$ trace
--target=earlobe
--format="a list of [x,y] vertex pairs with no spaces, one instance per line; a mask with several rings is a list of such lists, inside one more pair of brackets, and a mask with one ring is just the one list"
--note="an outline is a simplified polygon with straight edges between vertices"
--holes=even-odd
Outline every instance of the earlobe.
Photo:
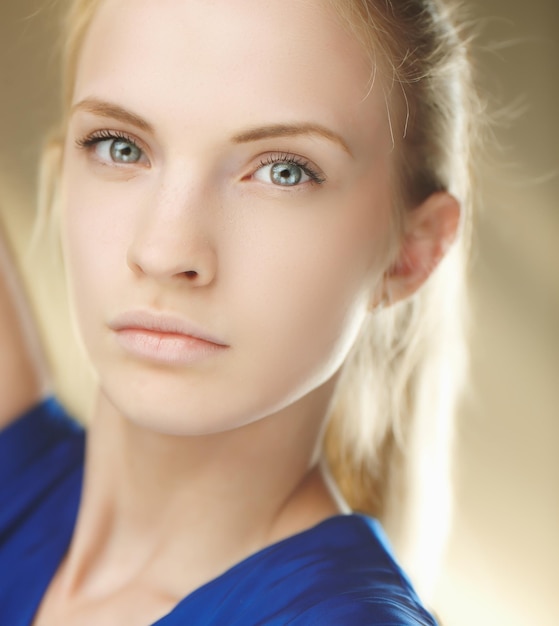
[[384,292],[389,295],[391,304],[411,295],[421,287],[433,272],[456,238],[460,221],[460,205],[456,198],[446,192],[436,192],[427,198],[421,205],[410,211],[406,217],[405,232],[397,259],[385,274]]

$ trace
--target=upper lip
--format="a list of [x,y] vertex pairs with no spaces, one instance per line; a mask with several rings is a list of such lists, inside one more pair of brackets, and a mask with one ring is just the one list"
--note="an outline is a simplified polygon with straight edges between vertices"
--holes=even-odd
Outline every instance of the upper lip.
[[140,329],[164,333],[180,334],[198,339],[224,347],[229,347],[226,343],[203,329],[192,322],[176,314],[163,312],[151,312],[143,310],[130,310],[116,316],[109,322],[109,326],[112,330],[116,331],[128,329]]

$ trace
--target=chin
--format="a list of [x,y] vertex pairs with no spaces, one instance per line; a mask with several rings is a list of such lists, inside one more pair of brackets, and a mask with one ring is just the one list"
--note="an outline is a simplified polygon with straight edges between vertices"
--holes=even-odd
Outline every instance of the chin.
[[101,395],[105,397],[111,412],[125,419],[135,426],[158,434],[187,437],[209,435],[233,429],[243,424],[242,420],[232,420],[230,414],[224,415],[222,411],[220,413],[212,412],[207,405],[202,407],[194,398],[189,399],[183,397],[178,401],[168,395],[148,393],[137,394],[133,397],[117,392],[112,393],[108,390],[102,390]]
[[118,363],[104,363],[105,367],[97,368],[100,403],[97,412],[112,415],[115,419],[122,418],[139,427],[160,434],[178,436],[205,436],[238,429],[270,417],[281,415],[284,421],[290,414],[297,423],[303,416],[325,412],[332,386],[335,376],[326,376],[324,371],[311,371],[312,375],[306,377],[305,384],[301,384],[301,377],[256,376],[251,372],[254,381],[251,385],[244,382],[252,376],[227,371],[173,370]]

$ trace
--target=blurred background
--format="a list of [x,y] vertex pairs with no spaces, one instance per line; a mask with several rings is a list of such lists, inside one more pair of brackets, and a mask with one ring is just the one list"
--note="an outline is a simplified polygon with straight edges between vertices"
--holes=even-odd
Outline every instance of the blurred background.
[[[448,551],[434,604],[445,626],[557,626],[559,619],[559,384],[559,6],[558,0],[463,0],[479,33],[475,53],[481,88],[495,122],[479,191],[482,201],[477,219],[471,275],[472,301],[472,378],[456,428],[455,517]],[[82,416],[89,402],[89,378],[72,334],[58,260],[43,250],[44,243],[30,251],[30,237],[34,221],[37,159],[45,133],[57,117],[59,82],[54,44],[57,34],[57,15],[49,0],[2,0],[0,7],[0,212],[25,280],[32,283],[31,300],[41,326],[59,394],[74,413]]]

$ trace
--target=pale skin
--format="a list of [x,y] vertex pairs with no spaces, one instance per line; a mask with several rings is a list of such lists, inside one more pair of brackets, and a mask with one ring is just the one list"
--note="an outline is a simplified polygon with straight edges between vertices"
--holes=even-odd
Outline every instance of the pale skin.
[[[425,281],[455,237],[459,219],[459,204],[445,192],[432,196],[410,214],[397,263],[389,263],[391,138],[383,90],[369,87],[370,70],[363,51],[320,0],[299,3],[296,20],[285,20],[285,2],[275,1],[106,0],[90,27],[78,67],[64,153],[62,239],[78,326],[100,383],[89,430],[82,504],[71,545],[40,607],[34,626],[147,625],[169,612],[181,598],[255,551],[346,509],[319,463],[320,438],[338,373],[363,320],[387,293],[392,303],[413,293]],[[114,320],[129,310],[171,314],[211,336],[221,347],[188,363],[165,362],[122,348]],[[23,337],[0,283],[0,340],[11,333],[9,353],[19,372],[17,393],[4,383],[10,366],[1,362],[2,397],[7,398],[4,424],[37,399],[39,389]],[[300,179],[282,185],[272,175],[275,162]]]

